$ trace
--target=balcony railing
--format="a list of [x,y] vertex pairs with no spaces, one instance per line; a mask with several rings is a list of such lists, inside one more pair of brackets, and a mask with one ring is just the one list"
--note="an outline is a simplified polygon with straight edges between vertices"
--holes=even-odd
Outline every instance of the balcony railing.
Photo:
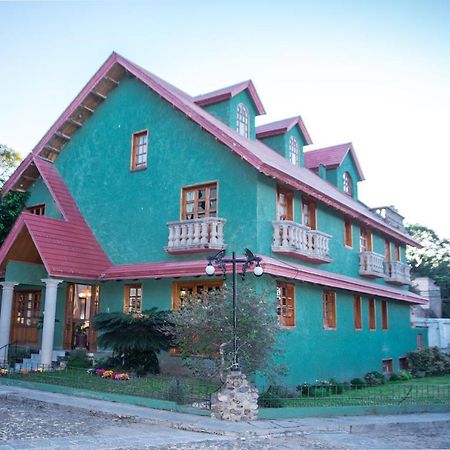
[[387,276],[386,281],[390,283],[402,285],[411,283],[410,274],[410,267],[409,265],[399,261],[391,261],[385,263],[386,275]]
[[272,251],[278,253],[312,262],[319,263],[330,262],[331,258],[329,254],[329,242],[331,236],[316,230],[312,230],[304,225],[291,221],[272,221],[274,229]]
[[192,253],[214,251],[220,250],[226,248],[224,241],[224,234],[223,230],[226,220],[222,218],[210,217],[205,218],[168,222],[167,224],[169,231],[168,245],[165,248],[168,253]]
[[359,271],[360,275],[375,278],[385,278],[385,266],[384,264],[385,260],[384,256],[373,252],[367,251],[361,251],[360,254],[360,269]]

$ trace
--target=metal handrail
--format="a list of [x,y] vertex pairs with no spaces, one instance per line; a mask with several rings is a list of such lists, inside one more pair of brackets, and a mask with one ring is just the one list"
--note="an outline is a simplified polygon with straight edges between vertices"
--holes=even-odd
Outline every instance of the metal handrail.
[[4,345],[1,348],[0,346],[0,350],[1,350],[8,347],[13,345],[17,345],[18,343],[18,341],[16,340]]

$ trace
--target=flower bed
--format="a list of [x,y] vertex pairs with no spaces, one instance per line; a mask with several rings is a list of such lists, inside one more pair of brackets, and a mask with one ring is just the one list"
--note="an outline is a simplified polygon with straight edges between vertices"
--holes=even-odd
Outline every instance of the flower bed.
[[103,379],[108,379],[124,381],[131,379],[127,373],[114,372],[113,370],[109,370],[101,368],[97,368],[99,369],[88,369],[87,373],[91,375],[95,375],[100,377]]

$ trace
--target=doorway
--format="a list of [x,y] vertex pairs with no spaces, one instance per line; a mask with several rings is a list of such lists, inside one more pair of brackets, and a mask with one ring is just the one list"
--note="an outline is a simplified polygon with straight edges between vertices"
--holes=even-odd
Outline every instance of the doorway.
[[10,338],[11,342],[15,342],[20,345],[24,345],[38,348],[38,345],[41,292],[40,290],[31,290],[29,291],[15,291],[14,295],[12,325]]
[[77,348],[82,348],[92,352],[96,351],[96,336],[97,334],[92,325],[92,319],[98,311],[99,305],[99,286],[70,283],[68,283],[64,329],[64,349],[69,350]]

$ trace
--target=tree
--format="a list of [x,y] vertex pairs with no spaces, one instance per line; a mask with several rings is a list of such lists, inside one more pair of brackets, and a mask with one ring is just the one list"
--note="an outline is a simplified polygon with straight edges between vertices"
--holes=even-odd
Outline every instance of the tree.
[[157,310],[153,308],[138,315],[129,315],[119,312],[97,314],[93,320],[94,327],[100,332],[97,341],[100,346],[114,350],[113,360],[126,370],[133,369],[142,374],[147,372],[156,373],[160,372],[157,354],[162,350],[169,350],[172,344],[172,338],[169,331],[168,312]]
[[443,305],[443,313],[444,317],[450,317],[450,240],[445,238],[441,238],[435,231],[422,225],[416,224],[407,226],[408,233],[415,238],[423,247],[421,249],[410,247],[407,251],[407,259],[412,268],[412,274],[414,278],[421,277],[431,277],[441,289],[441,295],[444,300]]
[[[2,244],[24,207],[27,196],[27,193],[15,192],[10,191],[0,199],[0,245]],[[0,190],[4,183],[14,170],[20,161],[20,157],[18,153],[5,145],[0,144]]]
[[[226,369],[231,367],[233,359],[232,293],[230,288],[212,290],[203,296],[189,298],[182,308],[172,313],[173,332],[184,363],[198,375],[214,378],[219,377],[223,382]],[[237,329],[239,362],[244,373],[249,375],[259,372],[271,375],[282,367],[270,363],[274,356],[281,352],[276,348],[277,336],[280,331],[275,314],[275,309],[273,303],[269,302],[264,294],[259,294],[246,285],[238,289],[238,324]]]

